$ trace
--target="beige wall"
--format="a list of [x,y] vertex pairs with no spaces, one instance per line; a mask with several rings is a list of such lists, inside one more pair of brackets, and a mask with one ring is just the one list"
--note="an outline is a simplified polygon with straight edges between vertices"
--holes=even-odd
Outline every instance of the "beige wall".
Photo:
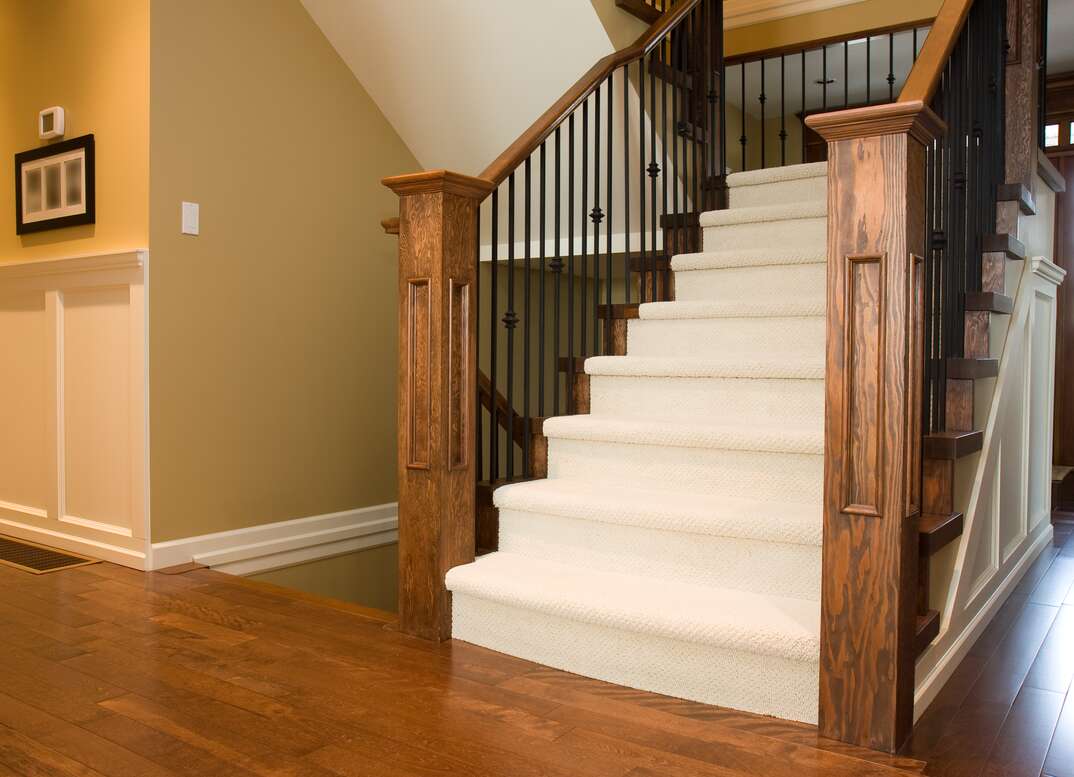
[[[149,90],[149,0],[0,0],[0,151],[5,173],[0,186],[0,261],[56,257],[147,247],[148,241]],[[90,133],[95,134],[97,224],[16,236],[11,168],[13,154],[43,145],[37,136],[37,114],[41,109],[58,104],[66,110],[67,139]]]
[[814,40],[846,35],[861,31],[905,24],[935,17],[943,0],[864,0],[863,2],[728,30],[725,37],[725,54],[729,56],[787,46],[791,46]]
[[[378,183],[386,175],[419,169],[416,161],[297,0],[152,0],[151,295],[151,473],[153,541],[160,541],[394,501],[395,497],[396,238],[383,235],[378,220],[397,212],[396,199]],[[180,235],[180,201],[201,203],[201,236]]]
[[397,610],[398,592],[397,585],[398,547],[396,543],[249,576],[252,579],[392,612]]

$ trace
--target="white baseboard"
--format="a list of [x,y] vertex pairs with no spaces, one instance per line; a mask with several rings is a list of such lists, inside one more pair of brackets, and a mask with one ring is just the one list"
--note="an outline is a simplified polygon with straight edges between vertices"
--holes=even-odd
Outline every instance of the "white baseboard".
[[42,545],[141,570],[147,569],[146,541],[136,539],[126,540],[126,547],[120,543],[126,538],[116,537],[117,542],[108,542],[88,536],[78,535],[27,522],[0,516],[0,533],[13,537]]
[[193,561],[230,574],[249,575],[349,553],[398,541],[398,507],[397,502],[340,512],[279,522],[153,544],[151,550],[151,569],[161,569]]
[[1034,542],[1028,551],[1012,572],[966,626],[958,637],[949,645],[928,674],[917,686],[915,694],[914,717],[915,723],[925,711],[1000,609],[1020,582],[1031,565],[1052,540],[1054,531],[1050,525]]

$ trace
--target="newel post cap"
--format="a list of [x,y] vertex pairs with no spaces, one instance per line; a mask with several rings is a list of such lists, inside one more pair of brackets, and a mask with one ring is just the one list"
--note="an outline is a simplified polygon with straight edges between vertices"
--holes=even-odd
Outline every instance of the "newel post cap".
[[829,142],[892,134],[909,134],[923,144],[928,144],[946,133],[946,123],[919,99],[843,110],[813,115],[806,118],[806,124]]
[[434,193],[447,193],[480,201],[495,189],[495,184],[491,181],[441,169],[389,177],[382,180],[382,184],[401,197],[414,195]]

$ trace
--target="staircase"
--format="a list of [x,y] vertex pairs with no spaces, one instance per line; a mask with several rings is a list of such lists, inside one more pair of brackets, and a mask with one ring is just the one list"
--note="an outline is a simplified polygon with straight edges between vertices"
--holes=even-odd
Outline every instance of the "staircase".
[[826,222],[826,164],[820,163],[730,175],[730,209],[701,215],[705,251],[672,258],[676,301],[643,304],[628,329],[627,355],[592,357],[584,365],[591,382],[591,413],[546,419],[542,433],[548,438],[548,478],[502,486],[493,494],[500,521],[499,551],[449,571],[453,637],[561,669],[659,693],[805,722],[817,722],[822,517]]

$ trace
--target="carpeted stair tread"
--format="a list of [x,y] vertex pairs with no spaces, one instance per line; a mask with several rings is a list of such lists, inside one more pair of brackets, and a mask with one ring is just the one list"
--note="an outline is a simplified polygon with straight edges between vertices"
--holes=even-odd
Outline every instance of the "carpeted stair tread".
[[776,167],[771,167],[758,170],[731,173],[727,177],[727,185],[732,188],[780,183],[808,178],[822,178],[827,176],[827,162],[818,162]]
[[543,427],[543,434],[550,439],[558,439],[659,446],[669,448],[701,448],[722,450],[819,455],[823,454],[823,427],[820,418],[814,429],[783,426],[766,428],[756,425],[694,424],[628,419],[590,415],[577,415],[546,418]]
[[673,271],[678,272],[730,269],[746,267],[775,266],[793,264],[820,264],[826,262],[826,250],[822,247],[805,246],[780,249],[751,249],[716,251],[680,254],[673,257],[671,263]]
[[645,303],[639,306],[639,318],[645,320],[736,318],[787,318],[824,316],[826,306],[824,298],[803,296],[789,299],[741,299],[721,301],[676,301]]
[[700,227],[715,227],[797,220],[827,218],[827,200],[812,201],[743,207],[702,213],[700,217]]
[[453,592],[571,620],[730,650],[778,657],[793,661],[816,663],[819,651],[819,602],[668,581],[658,582],[643,576],[594,571],[545,560],[496,551],[447,572],[446,585]]
[[587,358],[584,371],[591,376],[623,376],[689,378],[795,379],[823,380],[825,366],[824,353],[813,356],[797,356],[791,359],[778,357],[766,359],[764,353],[757,353],[748,358],[709,359],[686,357],[601,356]]
[[773,502],[685,492],[681,493],[657,491],[556,478],[517,483],[498,488],[494,494],[494,503],[502,511],[510,510],[559,516],[668,531],[785,543],[820,546],[822,535],[822,505]]

